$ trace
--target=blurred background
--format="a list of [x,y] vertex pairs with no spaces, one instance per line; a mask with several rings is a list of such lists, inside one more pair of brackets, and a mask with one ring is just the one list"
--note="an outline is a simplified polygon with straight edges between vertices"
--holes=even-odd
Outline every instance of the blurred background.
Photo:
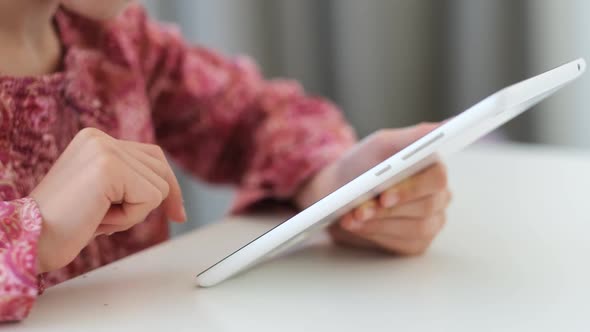
[[[379,128],[405,126],[424,121],[438,121],[458,113],[502,87],[579,57],[590,59],[590,22],[587,18],[590,1],[580,0],[321,0],[143,0],[154,18],[178,24],[187,40],[220,50],[228,55],[247,54],[256,59],[267,77],[289,77],[300,81],[310,93],[326,96],[339,104],[362,137]],[[513,141],[579,147],[590,147],[590,114],[587,110],[590,82],[587,76],[512,122],[493,137],[498,143]],[[181,174],[190,222],[172,229],[175,234],[218,219],[226,213],[232,197],[232,188],[210,188]]]

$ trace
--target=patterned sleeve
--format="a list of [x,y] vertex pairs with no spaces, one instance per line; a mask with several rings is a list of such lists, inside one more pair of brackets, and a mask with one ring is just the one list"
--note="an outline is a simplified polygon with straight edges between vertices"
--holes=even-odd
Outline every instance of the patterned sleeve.
[[149,21],[141,9],[134,14],[141,16],[142,66],[153,111],[153,116],[158,142],[179,164],[201,178],[210,182],[235,184],[240,189],[233,210],[240,210],[265,200],[288,200],[303,182],[320,169],[337,158],[355,142],[355,135],[336,106],[323,98],[308,96],[297,82],[283,80],[265,81],[253,61],[245,57],[228,58],[203,47],[187,45],[174,27],[165,26]]
[[41,230],[41,215],[37,205],[32,198],[25,198],[13,201],[0,201],[0,321],[15,321],[24,319],[28,314],[37,296],[39,291],[36,267],[36,246]]

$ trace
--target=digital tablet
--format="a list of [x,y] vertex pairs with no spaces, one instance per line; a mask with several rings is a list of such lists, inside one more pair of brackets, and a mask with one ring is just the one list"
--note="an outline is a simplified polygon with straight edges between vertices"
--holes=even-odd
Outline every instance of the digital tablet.
[[377,195],[386,189],[456,151],[462,149],[523,112],[580,76],[587,69],[584,59],[578,59],[534,77],[505,88],[483,100],[440,126],[397,153],[299,213],[260,236],[199,274],[196,281],[199,286],[206,287],[215,285],[241,272],[289,247],[328,225],[333,221],[361,203]]

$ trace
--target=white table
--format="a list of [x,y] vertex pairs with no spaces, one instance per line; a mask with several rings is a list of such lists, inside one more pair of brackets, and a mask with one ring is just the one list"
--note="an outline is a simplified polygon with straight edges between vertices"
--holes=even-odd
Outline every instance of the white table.
[[266,264],[215,288],[199,289],[194,286],[194,276],[209,264],[273,225],[278,219],[238,218],[201,229],[48,290],[39,300],[29,318],[23,323],[4,326],[0,330],[23,331],[41,330],[53,331],[312,331],[590,331],[590,153],[518,146],[475,148],[454,157],[450,162],[451,183],[455,193],[447,227],[425,256],[414,258],[393,258],[378,254],[333,248],[322,239],[317,239],[306,249]]

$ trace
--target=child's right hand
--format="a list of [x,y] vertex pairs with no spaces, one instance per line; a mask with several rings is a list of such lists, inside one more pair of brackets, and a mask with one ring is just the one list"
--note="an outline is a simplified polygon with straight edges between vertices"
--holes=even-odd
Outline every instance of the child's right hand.
[[181,222],[186,219],[180,187],[162,151],[158,146],[114,139],[99,130],[88,128],[79,132],[41,182],[30,195],[38,204],[44,220],[38,246],[38,273],[59,269],[71,262],[95,235],[124,231],[144,220],[151,211],[162,204],[165,212],[170,219]]

